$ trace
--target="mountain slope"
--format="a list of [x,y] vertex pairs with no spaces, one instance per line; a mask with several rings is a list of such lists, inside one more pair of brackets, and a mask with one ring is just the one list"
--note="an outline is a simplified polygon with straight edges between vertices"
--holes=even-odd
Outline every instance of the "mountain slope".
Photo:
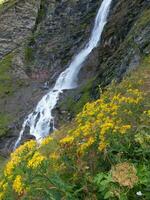
[[149,90],[150,84],[149,80],[150,76],[150,57],[148,56],[142,61],[137,69],[128,74],[120,84],[112,83],[101,96],[101,98],[85,105],[82,112],[77,115],[75,121],[43,140],[41,145],[37,145],[35,141],[28,142],[21,146],[13,153],[4,170],[3,178],[0,187],[0,199],[76,199],[88,199],[93,200],[104,199],[135,200],[141,196],[144,200],[149,200],[150,174],[149,152],[150,144],[149,126],[150,118],[150,92]]

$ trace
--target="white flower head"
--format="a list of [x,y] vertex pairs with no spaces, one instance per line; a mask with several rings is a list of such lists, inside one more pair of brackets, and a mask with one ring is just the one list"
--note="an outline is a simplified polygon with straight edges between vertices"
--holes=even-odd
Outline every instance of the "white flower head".
[[142,196],[143,195],[141,191],[139,191],[136,193],[138,196]]

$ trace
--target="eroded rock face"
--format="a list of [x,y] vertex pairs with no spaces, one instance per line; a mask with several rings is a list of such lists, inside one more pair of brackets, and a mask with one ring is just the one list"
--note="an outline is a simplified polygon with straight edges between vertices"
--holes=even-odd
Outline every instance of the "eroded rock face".
[[128,69],[132,68],[137,66],[142,58],[150,53],[149,40],[150,42],[150,19],[149,21],[150,14],[150,5],[149,1],[145,0],[128,1],[119,0],[121,1],[115,1],[115,5],[112,11],[111,16],[107,25],[104,32],[103,37],[102,43],[99,48],[99,63],[98,69],[99,73],[98,80],[99,84],[103,79],[104,85],[110,83],[113,78],[120,80]]
[[[96,73],[99,74],[97,79],[100,85],[103,82],[104,85],[110,83],[113,78],[122,76],[130,67],[133,67],[139,64],[141,58],[149,52],[148,47],[149,42],[150,38],[150,20],[145,20],[150,17],[149,9],[150,3],[146,0],[137,0],[133,1],[127,0],[128,1],[120,0],[121,1],[114,0],[113,4],[108,22],[103,33],[102,39],[101,43],[97,49],[95,50],[97,53],[94,52],[94,57],[95,63],[91,62],[92,54],[87,61],[87,65],[91,64],[91,69],[96,69]],[[85,66],[82,73],[86,73],[86,63]]]
[[12,51],[19,46],[20,46],[23,41],[30,35],[33,28],[34,28],[39,8],[40,2],[40,0],[19,0],[13,2],[15,3],[11,4],[7,4],[1,12],[0,15],[0,59]]
[[29,46],[32,52],[32,68],[30,65],[31,71],[31,78],[35,72],[36,73],[42,70],[48,70],[48,75],[47,79],[52,83],[55,81],[58,76],[68,65],[72,58],[83,46],[87,41],[89,37],[93,24],[96,13],[101,3],[101,0],[84,0],[80,1],[76,0],[70,1],[71,0],[59,1],[44,0],[44,4],[42,8],[44,12],[44,16],[41,17],[41,21],[37,25],[34,32],[33,38],[29,42]]

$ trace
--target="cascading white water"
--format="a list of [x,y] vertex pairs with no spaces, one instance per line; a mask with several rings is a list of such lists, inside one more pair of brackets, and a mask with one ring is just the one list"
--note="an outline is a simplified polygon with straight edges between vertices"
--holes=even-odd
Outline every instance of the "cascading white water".
[[83,65],[83,63],[86,59],[88,56],[97,45],[101,38],[102,32],[107,21],[107,18],[109,13],[110,7],[112,0],[103,0],[96,17],[94,27],[92,31],[91,36],[88,43],[87,44],[84,49],[83,49],[75,56],[70,65],[65,71],[61,73],[57,80],[55,85],[40,101],[35,109],[33,113],[29,114],[27,118],[25,120],[22,126],[22,129],[19,136],[18,140],[16,141],[15,148],[19,145],[20,141],[27,126],[29,129],[30,134],[36,137],[37,141],[41,140],[43,138],[49,134],[50,130],[50,128],[54,129],[54,119],[52,115],[52,111],[55,107],[59,99],[59,95],[64,92],[62,91],[72,89],[77,87],[77,80],[78,74]]

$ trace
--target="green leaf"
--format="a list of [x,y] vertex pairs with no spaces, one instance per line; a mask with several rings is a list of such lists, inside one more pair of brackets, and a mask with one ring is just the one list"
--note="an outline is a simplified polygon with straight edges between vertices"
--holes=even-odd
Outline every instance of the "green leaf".
[[109,191],[105,194],[104,199],[109,199],[112,195],[113,194]]
[[121,194],[120,199],[118,200],[128,200],[127,195],[125,194]]

